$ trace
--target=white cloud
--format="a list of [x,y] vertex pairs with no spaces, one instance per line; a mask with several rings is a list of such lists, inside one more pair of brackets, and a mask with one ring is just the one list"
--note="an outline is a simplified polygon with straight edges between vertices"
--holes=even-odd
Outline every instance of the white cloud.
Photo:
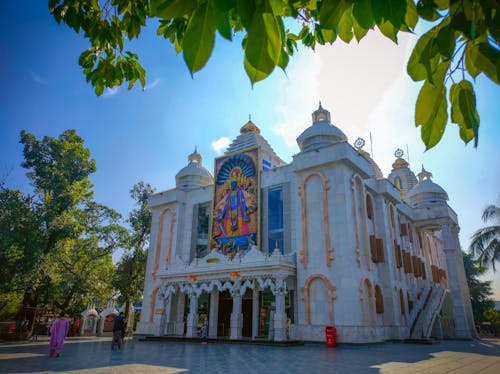
[[348,45],[339,40],[331,46],[318,47],[315,52],[306,49],[292,58],[287,71],[289,79],[280,88],[280,98],[276,108],[279,120],[279,124],[273,128],[274,133],[282,137],[289,148],[296,147],[295,138],[311,124],[310,114],[317,108],[320,99],[323,107],[331,112],[332,123],[346,133],[351,144],[358,137],[365,138],[367,145],[365,149],[369,148],[369,133],[372,132],[374,137],[374,155],[378,162],[378,155],[387,155],[393,161],[393,151],[398,147],[402,148],[413,139],[419,139],[414,135],[413,118],[414,100],[412,94],[417,86],[407,78],[406,67],[409,45],[414,43],[409,36],[402,34],[398,45],[376,32],[370,32],[357,46],[355,40]]
[[107,98],[115,96],[119,91],[119,88],[121,87],[114,87],[110,88],[106,88],[106,89],[102,96],[103,98]]
[[48,83],[48,81],[40,75],[31,70],[29,70],[29,73],[33,81],[39,84],[43,85],[47,85]]
[[289,77],[278,90],[280,94],[276,109],[279,121],[277,125],[272,128],[272,131],[283,138],[288,147],[292,148],[296,146],[296,139],[310,124],[308,113],[312,111],[311,109],[317,107],[319,98],[320,74],[323,63],[317,53],[308,49],[303,51],[292,59],[287,70],[287,76]]
[[216,140],[211,143],[212,149],[219,155],[228,147],[230,143],[230,139],[227,137],[222,137]]
[[144,90],[149,90],[154,88],[159,85],[160,81],[161,81],[160,78],[156,78],[149,84],[147,84],[144,88]]

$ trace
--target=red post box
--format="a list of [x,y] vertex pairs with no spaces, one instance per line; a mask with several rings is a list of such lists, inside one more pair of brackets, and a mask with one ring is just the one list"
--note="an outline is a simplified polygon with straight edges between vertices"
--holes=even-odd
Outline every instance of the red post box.
[[336,346],[336,328],[333,326],[325,326],[325,330],[326,344],[328,348],[335,348]]

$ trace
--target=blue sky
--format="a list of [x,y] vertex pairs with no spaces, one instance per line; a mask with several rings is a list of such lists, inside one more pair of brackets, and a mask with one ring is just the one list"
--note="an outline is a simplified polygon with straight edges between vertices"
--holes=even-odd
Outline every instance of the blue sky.
[[[405,64],[416,38],[402,35],[398,46],[372,32],[359,45],[354,41],[349,45],[339,42],[314,52],[302,49],[292,60],[286,74],[277,69],[268,79],[252,88],[243,68],[243,53],[239,40],[232,44],[218,37],[213,55],[205,68],[192,79],[182,59],[168,42],[156,36],[156,27],[151,25],[143,29],[140,40],[130,43],[130,48],[137,53],[148,74],[146,91],[137,87],[130,91],[123,87],[105,93],[102,97],[96,97],[78,65],[79,54],[88,47],[86,39],[52,20],[45,2],[34,1],[21,7],[14,2],[0,2],[0,176],[11,188],[30,189],[24,171],[20,166],[23,156],[18,134],[24,129],[39,137],[46,135],[57,136],[66,129],[73,128],[82,136],[97,164],[97,172],[92,176],[96,200],[126,215],[132,206],[127,190],[140,179],[149,182],[158,190],[175,187],[175,173],[187,164],[187,157],[197,145],[207,168],[213,171],[213,159],[220,154],[213,146],[234,139],[250,114],[276,152],[287,162],[299,150],[294,140],[310,123],[310,113],[316,109],[319,99],[332,114],[332,121],[346,133],[351,143],[359,136],[368,141],[372,133],[374,157],[386,176],[390,172],[394,149],[408,146],[411,166],[417,173],[423,164],[434,176],[434,180],[448,191],[451,207],[458,213],[462,247],[467,247],[472,233],[481,226],[481,210],[489,203],[500,203],[499,113],[500,88],[483,77],[478,77],[476,88],[481,124],[478,149],[460,142],[456,125],[449,125],[440,144],[426,153],[413,122],[413,110],[419,86],[406,76]],[[496,299],[500,299],[500,274],[486,276],[496,282]]]

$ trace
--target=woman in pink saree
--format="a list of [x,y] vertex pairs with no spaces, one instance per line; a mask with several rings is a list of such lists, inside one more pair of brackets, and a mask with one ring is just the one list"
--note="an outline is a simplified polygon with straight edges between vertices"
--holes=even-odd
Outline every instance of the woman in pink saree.
[[65,313],[62,311],[57,319],[53,323],[50,330],[51,335],[50,339],[49,354],[51,358],[54,354],[58,358],[64,344],[65,338],[67,336],[69,329],[69,320],[65,318]]

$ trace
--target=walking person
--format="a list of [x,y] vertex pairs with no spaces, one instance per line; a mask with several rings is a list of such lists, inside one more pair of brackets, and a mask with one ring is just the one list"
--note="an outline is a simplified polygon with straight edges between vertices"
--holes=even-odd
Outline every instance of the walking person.
[[114,348],[115,344],[117,344],[119,349],[121,350],[122,345],[125,332],[125,328],[126,326],[123,315],[123,312],[120,312],[118,316],[115,317],[113,327],[113,339],[111,347],[112,351]]
[[50,338],[49,353],[50,357],[54,356],[59,357],[61,351],[64,344],[64,342],[69,330],[69,320],[65,316],[65,312],[61,311],[59,315],[55,320],[52,325],[50,329]]

